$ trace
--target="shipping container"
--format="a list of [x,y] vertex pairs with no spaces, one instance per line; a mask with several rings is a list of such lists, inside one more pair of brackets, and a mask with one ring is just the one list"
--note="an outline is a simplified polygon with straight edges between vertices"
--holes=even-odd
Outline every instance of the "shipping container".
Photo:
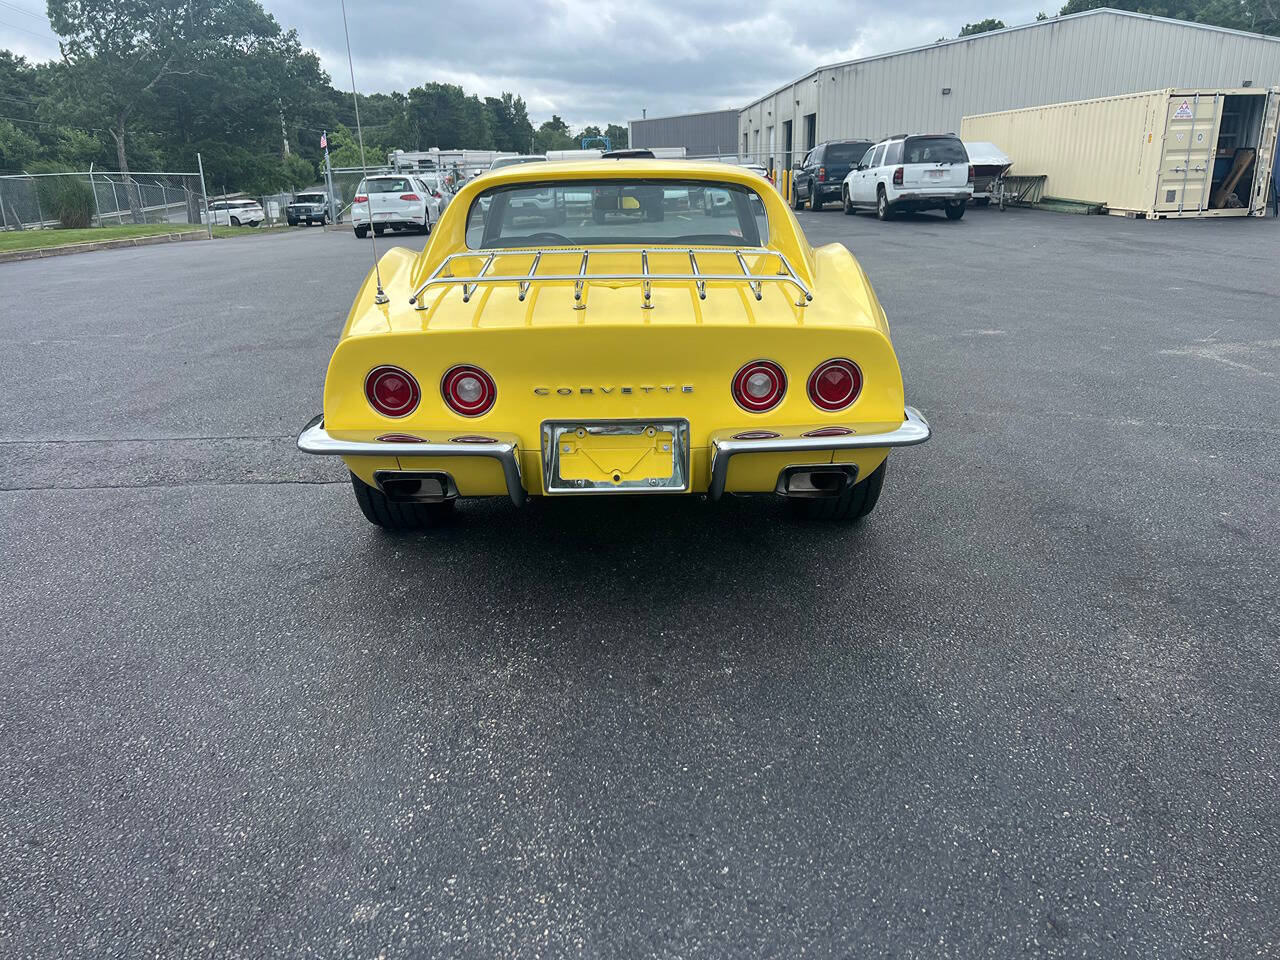
[[1280,88],[1167,89],[963,117],[961,138],[993,142],[1014,160],[1009,176],[1045,176],[1044,196],[1104,206],[1110,213],[1151,218],[1265,216],[1277,139]]

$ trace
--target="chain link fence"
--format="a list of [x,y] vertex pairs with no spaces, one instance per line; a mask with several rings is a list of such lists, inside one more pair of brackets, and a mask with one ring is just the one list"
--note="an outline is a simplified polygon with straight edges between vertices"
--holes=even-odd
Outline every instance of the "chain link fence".
[[83,172],[8,175],[0,177],[0,230],[16,230],[142,224],[202,224],[205,198],[199,173],[171,172],[142,172],[125,175],[118,172],[92,170]]

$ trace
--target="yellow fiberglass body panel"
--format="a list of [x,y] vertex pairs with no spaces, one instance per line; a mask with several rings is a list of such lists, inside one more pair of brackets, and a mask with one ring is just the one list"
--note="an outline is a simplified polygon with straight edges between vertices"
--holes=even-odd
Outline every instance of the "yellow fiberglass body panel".
[[[330,362],[324,392],[323,427],[330,452],[339,452],[354,474],[371,487],[388,470],[446,473],[461,497],[512,495],[513,472],[501,465],[507,449],[526,493],[626,491],[627,477],[681,492],[767,493],[780,489],[782,471],[804,464],[846,464],[856,482],[873,475],[908,424],[901,376],[883,309],[859,263],[841,244],[811,248],[790,209],[768,182],[735,165],[646,160],[604,161],[516,165],[478,177],[462,189],[440,219],[421,254],[394,246],[379,259],[380,288],[372,270],[356,298]],[[768,225],[761,243],[564,242],[551,210],[549,230],[532,232],[529,244],[473,249],[475,226],[498,201],[478,202],[503,190],[545,190],[550,182],[561,186],[563,196],[588,198],[614,184],[641,184],[636,203],[612,201],[611,215],[639,223],[645,216],[683,218],[692,230],[725,230],[710,199],[704,211],[667,212],[647,197],[669,198],[671,183],[694,198],[713,188],[750,198],[750,210]],[[418,391],[412,410],[390,417],[376,410],[367,393],[370,374],[390,365],[412,380]],[[490,405],[476,416],[463,415],[446,396],[445,377],[460,369],[480,369],[490,380]],[[810,379],[836,359],[860,384],[853,401],[830,410],[812,398]],[[757,361],[768,361],[777,393],[768,409],[754,410],[734,386],[736,376]],[[548,444],[554,424],[617,424],[616,432],[601,431]],[[452,457],[434,446],[451,443],[504,444],[493,457]],[[681,483],[661,486],[657,476],[671,467],[665,444],[688,447]],[[369,447],[384,438],[397,445],[394,457],[374,457]],[[850,446],[848,438],[884,436],[884,446]],[[415,457],[404,442],[427,443],[426,453]],[[816,430],[836,440],[800,440]]]

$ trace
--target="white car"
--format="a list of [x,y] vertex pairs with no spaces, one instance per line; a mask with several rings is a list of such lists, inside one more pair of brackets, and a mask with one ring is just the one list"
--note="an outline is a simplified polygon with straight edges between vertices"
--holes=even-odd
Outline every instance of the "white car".
[[266,219],[262,205],[258,201],[247,199],[209,201],[209,215],[215,225],[228,226],[257,226]]
[[372,225],[375,235],[381,236],[386,230],[414,230],[421,233],[429,233],[442,207],[419,175],[403,174],[390,174],[367,178],[360,182],[350,209],[354,232],[357,237],[364,238]]
[[434,172],[424,172],[416,176],[434,202],[434,208],[432,212],[432,222],[438,220],[439,216],[447,207],[453,197],[453,192],[446,183],[443,176]]
[[499,157],[491,162],[489,169],[494,170],[513,165],[538,162],[547,162],[548,158],[544,155],[517,155],[513,156]]
[[842,183],[842,200],[845,213],[852,215],[859,209],[875,210],[879,219],[888,221],[896,212],[942,209],[949,220],[960,220],[973,190],[973,170],[963,143],[955,134],[893,136],[872,146]]

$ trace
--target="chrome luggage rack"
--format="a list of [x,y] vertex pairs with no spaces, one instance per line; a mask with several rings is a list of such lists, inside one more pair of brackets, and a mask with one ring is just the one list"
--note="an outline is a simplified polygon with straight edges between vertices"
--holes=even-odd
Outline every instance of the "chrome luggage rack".
[[[469,302],[477,287],[517,283],[519,300],[523,303],[533,283],[554,282],[574,284],[574,309],[585,309],[582,292],[589,283],[600,281],[641,281],[644,309],[653,309],[652,284],[656,282],[694,282],[700,299],[705,300],[707,282],[747,282],[756,300],[762,300],[764,283],[778,283],[795,287],[800,296],[795,305],[803,307],[814,298],[806,284],[798,277],[784,254],[777,250],[755,247],[600,247],[594,251],[600,255],[639,254],[640,272],[634,273],[588,274],[591,249],[564,247],[560,248],[518,248],[449,254],[414,292],[408,301],[419,310],[429,309],[423,302],[423,294],[432,286],[461,286],[463,303]],[[701,271],[696,257],[710,254],[734,254],[741,272],[728,274],[708,274]],[[650,253],[657,255],[686,254],[690,269],[688,273],[652,273],[649,267]],[[580,260],[577,273],[538,274],[543,256],[579,256]],[[532,258],[527,272],[520,274],[489,274],[495,257],[528,256]],[[770,274],[751,273],[746,257],[771,257],[777,261],[777,271]],[[484,259],[480,269],[471,276],[455,276],[453,261]]]

